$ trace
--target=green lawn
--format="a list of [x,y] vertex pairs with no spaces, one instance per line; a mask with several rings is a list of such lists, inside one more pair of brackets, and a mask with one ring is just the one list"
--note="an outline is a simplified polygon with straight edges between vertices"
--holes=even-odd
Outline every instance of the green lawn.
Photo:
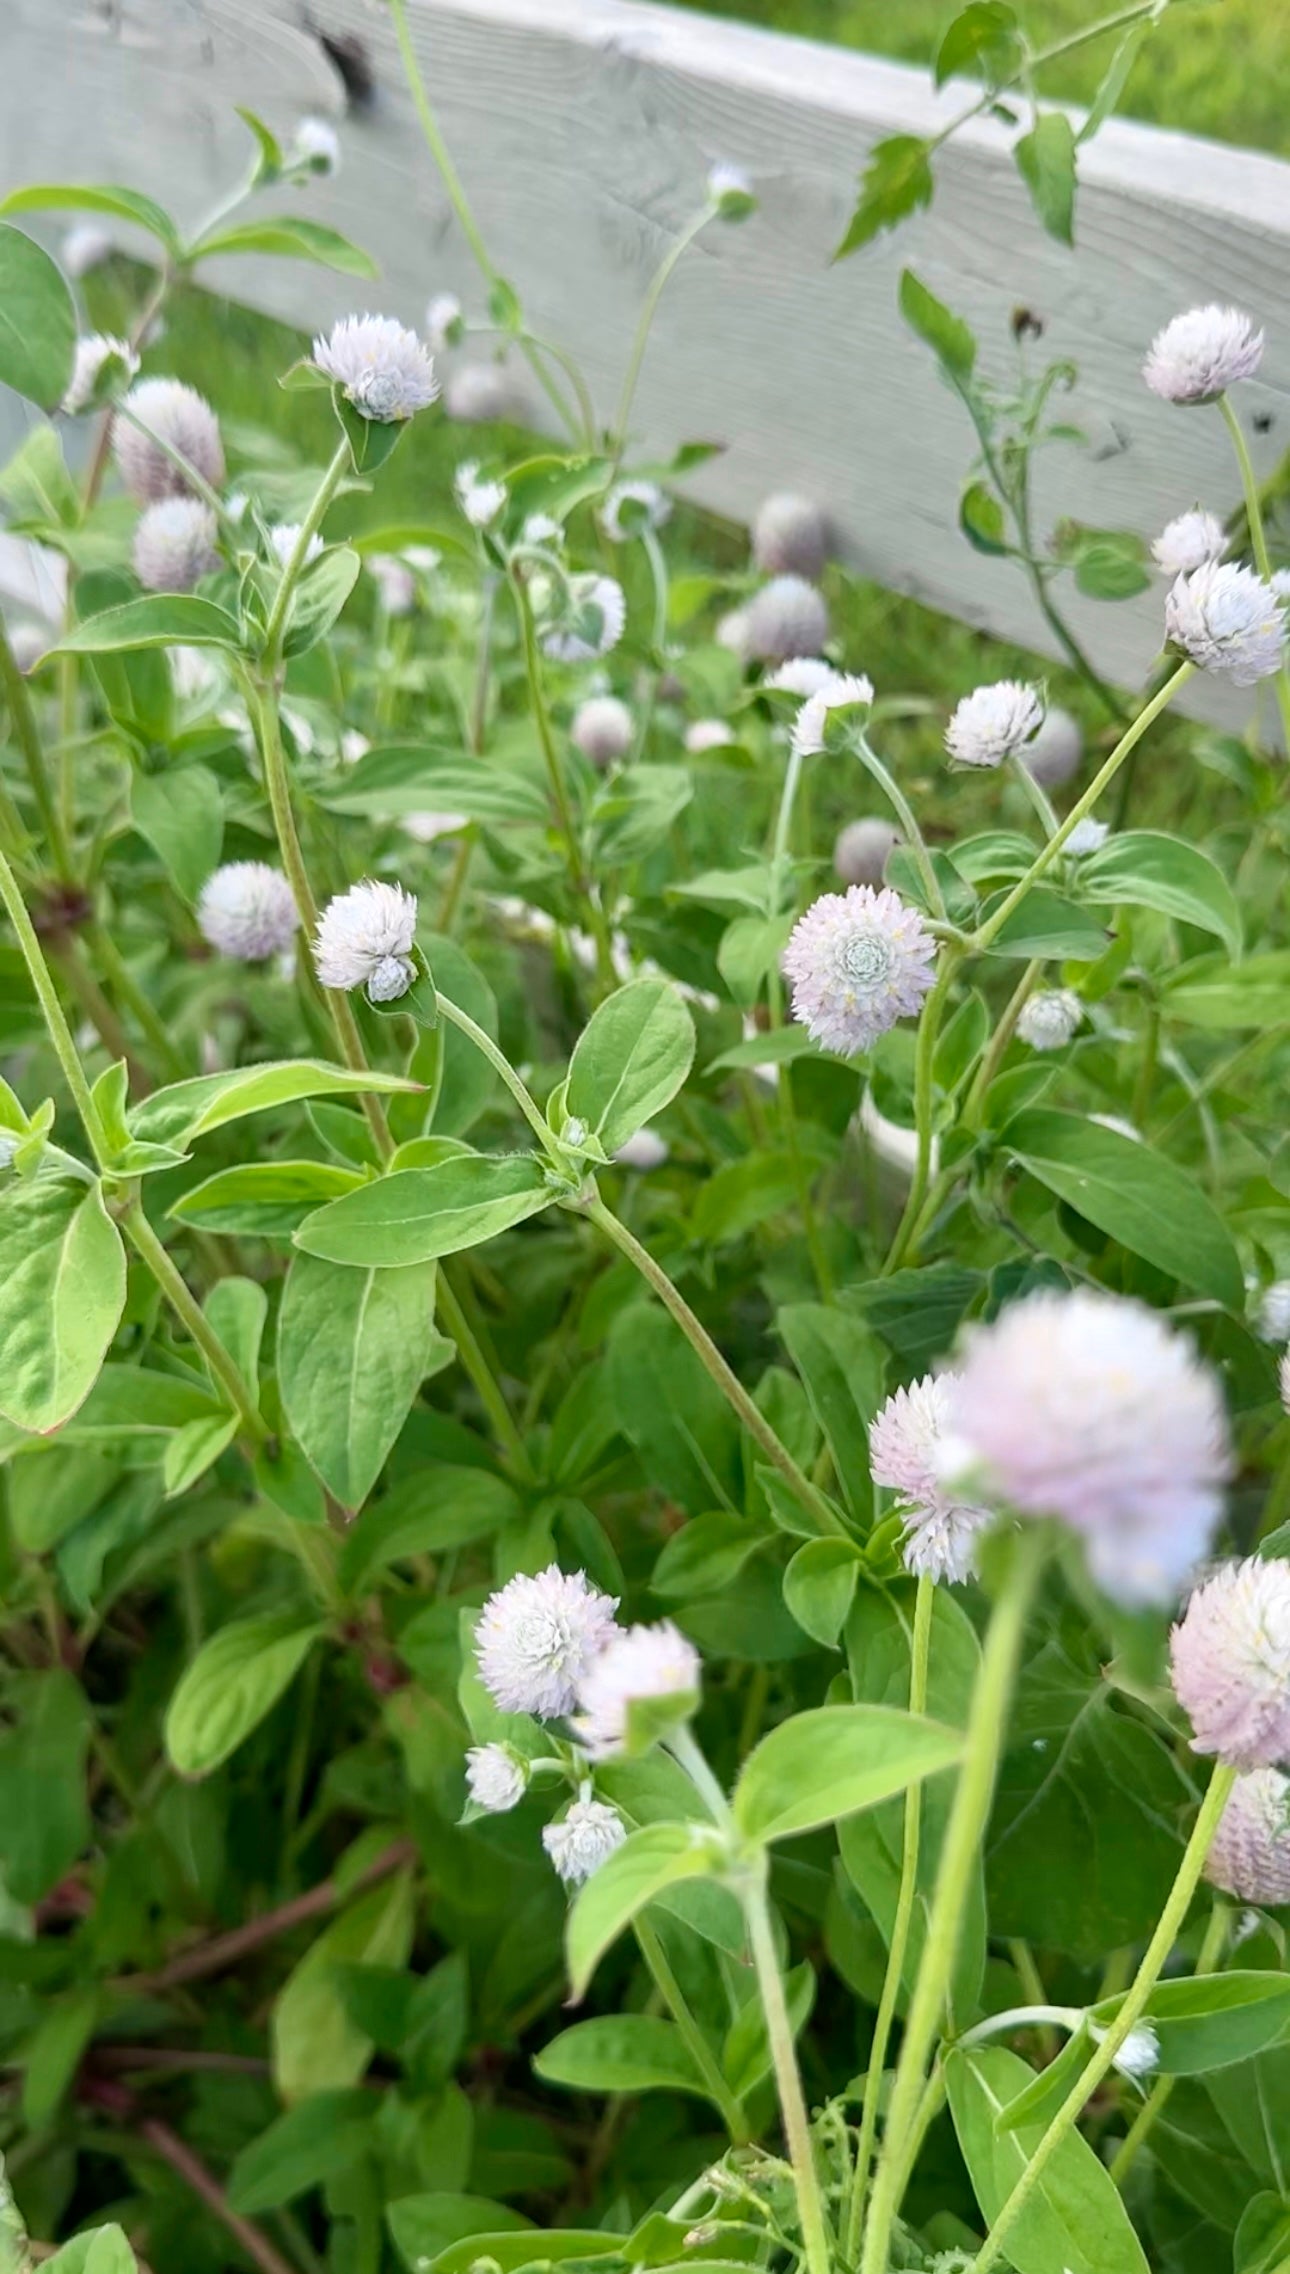
[[[1140,55],[1119,108],[1123,114],[1245,145],[1290,155],[1290,9],[1284,0],[1176,0]],[[958,11],[954,0],[703,0],[704,12],[729,16],[919,64],[927,64],[945,28]],[[1116,0],[1016,0],[1016,9],[1037,48],[1055,44],[1112,13]],[[1051,65],[1040,85],[1055,96],[1086,102],[1095,88],[1112,45],[1105,39]]]

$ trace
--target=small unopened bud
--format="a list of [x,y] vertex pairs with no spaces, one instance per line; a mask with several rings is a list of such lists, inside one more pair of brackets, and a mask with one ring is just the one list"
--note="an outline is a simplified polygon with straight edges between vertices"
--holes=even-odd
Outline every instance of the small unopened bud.
[[888,822],[878,817],[864,817],[849,824],[839,833],[834,850],[834,865],[836,873],[845,884],[879,886],[883,883],[886,864],[891,853],[901,841],[898,831]]
[[756,210],[757,200],[750,177],[738,166],[725,162],[718,162],[711,167],[707,180],[708,195],[719,217],[728,221],[743,221]]

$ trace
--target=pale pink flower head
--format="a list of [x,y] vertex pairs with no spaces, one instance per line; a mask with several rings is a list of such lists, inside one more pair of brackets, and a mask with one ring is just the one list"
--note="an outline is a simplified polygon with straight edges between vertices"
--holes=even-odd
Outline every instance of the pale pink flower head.
[[1056,705],[1049,705],[1037,730],[1019,753],[1020,761],[1032,778],[1045,788],[1060,787],[1078,772],[1084,753],[1084,735],[1078,720],[1068,710]]
[[481,1680],[501,1710],[551,1719],[570,1713],[576,1701],[579,1686],[595,1660],[618,1631],[614,1617],[616,1602],[594,1587],[582,1572],[564,1574],[554,1563],[538,1575],[518,1575],[486,1600],[476,1629],[475,1642]]
[[60,407],[64,415],[76,415],[91,407],[99,393],[101,376],[109,362],[119,366],[119,384],[133,379],[139,368],[139,358],[127,341],[111,335],[95,334],[77,339],[72,376]]
[[977,1536],[994,1519],[992,1510],[959,1497],[944,1484],[935,1458],[951,1421],[951,1377],[929,1376],[895,1392],[878,1412],[869,1428],[870,1469],[873,1480],[897,1493],[897,1511],[908,1526],[902,1552],[908,1571],[942,1581],[964,1581],[973,1574]]
[[728,747],[737,739],[735,730],[725,721],[713,718],[705,718],[693,722],[685,729],[684,746],[689,755],[700,755],[712,749]]
[[1226,548],[1227,540],[1223,524],[1213,513],[1200,509],[1195,509],[1177,516],[1168,523],[1150,548],[1157,569],[1171,579],[1190,572],[1206,563],[1219,560]]
[[1016,1031],[1019,1039],[1037,1051],[1048,1052],[1063,1048],[1073,1038],[1083,1018],[1083,1005],[1079,996],[1071,989],[1042,990],[1028,999],[1018,1017]]
[[776,664],[795,657],[815,657],[826,643],[830,630],[827,604],[818,588],[799,575],[787,574],[775,576],[755,594],[742,612],[744,650],[749,656]]
[[589,696],[575,712],[570,728],[570,739],[590,762],[599,766],[607,766],[627,756],[634,740],[634,722],[628,706],[618,698],[611,695]]
[[196,908],[197,923],[205,939],[224,956],[258,963],[291,947],[299,920],[291,886],[283,872],[262,861],[246,860],[223,865],[211,873],[202,888]]
[[872,705],[874,693],[872,681],[864,674],[830,673],[825,682],[801,704],[792,731],[792,749],[799,758],[817,754],[826,748],[830,715],[835,711],[859,707],[867,709]]
[[669,1620],[653,1625],[636,1625],[615,1633],[578,1682],[577,1710],[569,1724],[581,1747],[596,1761],[622,1753],[629,1735],[629,1708],[635,1702],[675,1695],[698,1702],[701,1680],[700,1656],[692,1643]]
[[620,641],[626,624],[626,601],[622,587],[615,579],[585,572],[568,579],[565,595],[566,607],[560,621],[542,633],[543,652],[557,661],[568,662],[592,660],[609,652]]
[[466,1782],[471,1801],[484,1812],[492,1814],[510,1812],[526,1794],[528,1777],[527,1766],[511,1747],[503,1743],[494,1742],[470,1748],[466,1755]]
[[362,986],[373,1004],[395,1000],[407,992],[416,974],[412,954],[418,910],[417,898],[399,885],[379,880],[365,880],[332,899],[320,914],[314,945],[314,960],[319,982],[325,987],[346,991]]
[[199,581],[218,566],[217,525],[213,512],[198,498],[169,496],[146,508],[136,526],[132,546],[133,566],[141,584],[153,592],[190,593]]
[[112,449],[124,485],[142,504],[189,494],[192,485],[184,468],[161,446],[166,443],[212,488],[219,488],[225,477],[225,461],[218,419],[209,403],[196,390],[174,379],[155,377],[142,380],[133,387],[122,406],[139,424],[122,415],[113,419]]
[[1280,672],[1285,659],[1286,615],[1276,590],[1252,570],[1236,563],[1208,562],[1189,574],[1178,576],[1165,601],[1166,638],[1198,667],[1243,686]]
[[354,314],[337,321],[328,335],[315,338],[311,356],[316,367],[339,386],[345,397],[366,420],[382,423],[402,422],[432,404],[439,392],[432,355],[414,333],[391,318]]
[[1286,1351],[1280,1362],[1278,1372],[1278,1383],[1281,1402],[1286,1412],[1290,1414],[1290,1350]]
[[918,913],[892,890],[853,885],[845,893],[821,895],[796,923],[784,952],[782,969],[793,985],[792,1013],[824,1048],[847,1056],[867,1049],[902,1017],[916,1014],[932,985],[936,945]]
[[1214,1885],[1248,1904],[1273,1907],[1290,1904],[1290,1779],[1275,1768],[1263,1767],[1239,1776],[1233,1786],[1206,1859],[1205,1876]]
[[1171,1632],[1171,1668],[1174,1691],[1193,1726],[1192,1749],[1246,1771],[1290,1760],[1290,1562],[1254,1557],[1222,1564],[1190,1597],[1184,1615]]
[[1024,752],[1041,727],[1045,708],[1038,689],[1026,683],[1007,680],[979,687],[959,702],[946,729],[945,742],[949,755],[961,765],[989,769],[999,766],[1007,757]]
[[992,1323],[971,1329],[960,1374],[952,1392],[953,1459],[945,1462],[947,1481],[966,1475],[1025,1517],[1059,1519],[1084,1538],[1092,1574],[1109,1596],[1126,1605],[1168,1601],[1204,1556],[1218,1525],[1230,1460],[1226,1422],[1218,1380],[1185,1337],[1143,1304],[1098,1290],[1041,1291],[1007,1306]]
[[755,567],[767,574],[791,573],[812,580],[819,578],[829,556],[829,533],[826,518],[812,500],[790,492],[776,492],[767,497],[758,508],[752,528],[752,548]]
[[590,1796],[590,1787],[585,1785],[579,1798],[572,1802],[562,1819],[547,1825],[542,1832],[542,1844],[560,1878],[568,1885],[578,1886],[593,1875],[626,1838],[626,1827],[616,1809]]
[[1232,385],[1253,375],[1260,365],[1265,336],[1242,311],[1211,304],[1178,314],[1153,340],[1142,373],[1148,389],[1174,403],[1190,405],[1212,402]]

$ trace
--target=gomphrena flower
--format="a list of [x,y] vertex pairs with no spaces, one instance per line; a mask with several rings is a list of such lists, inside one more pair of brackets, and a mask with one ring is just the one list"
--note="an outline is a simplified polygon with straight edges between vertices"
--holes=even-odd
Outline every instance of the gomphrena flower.
[[616,1601],[593,1586],[582,1572],[565,1574],[553,1563],[538,1575],[517,1575],[485,1602],[476,1630],[475,1644],[481,1680],[501,1710],[552,1719],[572,1711],[580,1684],[596,1658],[616,1633]]
[[1290,1414],[1290,1351],[1286,1351],[1280,1362],[1278,1372],[1278,1385],[1281,1402],[1284,1410]]
[[794,694],[807,699],[823,690],[837,674],[834,666],[822,657],[803,656],[790,658],[767,673],[762,682],[763,689]]
[[[268,543],[279,564],[285,567],[292,556],[301,533],[301,525],[297,523],[281,523],[272,525],[267,532]],[[313,560],[323,551],[323,538],[316,533],[310,536],[304,555],[305,564]]]
[[320,336],[313,342],[313,360],[317,368],[338,385],[345,397],[366,420],[384,423],[403,421],[429,406],[439,394],[432,356],[414,333],[393,319],[366,314],[348,316],[338,321],[326,337]]
[[707,193],[719,217],[728,220],[742,220],[754,211],[757,202],[751,179],[743,169],[734,164],[722,161],[712,164],[707,177]]
[[1039,991],[1028,999],[1018,1017],[1016,1031],[1021,1040],[1037,1051],[1046,1052],[1061,1049],[1072,1039],[1083,1018],[1083,1005],[1079,996],[1070,988]]
[[1269,1284],[1259,1296],[1256,1315],[1259,1334],[1267,1341],[1283,1345],[1290,1343],[1290,1280],[1280,1279]]
[[1230,1465],[1226,1422],[1218,1380],[1186,1337],[1141,1303],[1092,1289],[1068,1292],[1042,1290],[1006,1307],[992,1323],[973,1328],[952,1397],[954,1445],[948,1446],[944,1472],[951,1483],[966,1472],[974,1484],[1029,1517],[1060,1519],[1084,1538],[1093,1575],[1109,1595],[1125,1605],[1169,1600],[1207,1550],[1220,1519],[1222,1486]]
[[601,1760],[621,1752],[627,1740],[629,1707],[635,1702],[670,1696],[692,1697],[697,1706],[701,1682],[700,1658],[694,1646],[669,1620],[653,1625],[637,1625],[615,1633],[578,1682],[576,1711],[569,1724],[580,1745],[591,1758]]
[[460,300],[450,292],[433,295],[427,305],[424,321],[425,334],[433,350],[437,352],[458,344],[464,335],[464,318]]
[[1078,770],[1084,754],[1084,736],[1079,722],[1070,712],[1059,706],[1049,706],[1037,730],[1019,753],[1020,761],[1034,780],[1047,789],[1059,787],[1072,778]]
[[1177,516],[1167,524],[1150,548],[1158,571],[1172,579],[1221,558],[1226,549],[1227,539],[1223,524],[1214,514],[1199,508]]
[[737,739],[734,729],[725,721],[714,718],[705,718],[693,722],[685,729],[684,746],[688,754],[700,755],[709,750],[728,746]]
[[522,423],[528,414],[528,396],[520,376],[505,364],[492,360],[473,360],[462,364],[448,376],[445,384],[444,407],[449,417],[459,422],[477,424]]
[[307,116],[298,123],[287,158],[287,167],[305,170],[323,177],[332,176],[339,171],[341,160],[341,145],[336,129],[330,122],[316,116]]
[[656,483],[640,479],[627,479],[611,487],[600,512],[600,524],[606,535],[614,542],[623,542],[648,530],[656,530],[666,522],[672,511],[671,502]]
[[1248,1904],[1278,1906],[1290,1903],[1290,1779],[1275,1768],[1263,1767],[1239,1776],[1233,1786],[1206,1859],[1205,1876],[1213,1884]]
[[552,516],[543,512],[536,512],[527,516],[522,525],[522,541],[527,545],[538,547],[545,546],[558,546],[562,544],[564,533],[560,522]]
[[544,1827],[542,1834],[543,1845],[559,1877],[567,1884],[577,1886],[589,1878],[623,1842],[627,1833],[622,1819],[614,1808],[591,1797],[591,1786],[585,1783],[579,1797],[571,1803],[563,1818]]
[[502,1743],[494,1742],[468,1749],[466,1756],[466,1781],[471,1800],[486,1813],[504,1813],[514,1808],[523,1797],[527,1787],[527,1772],[525,1764],[512,1748]]
[[714,632],[716,642],[745,663],[751,659],[752,652],[749,642],[749,609],[737,608],[725,612],[717,621]]
[[826,748],[829,715],[834,711],[857,706],[869,708],[875,691],[868,676],[831,673],[825,684],[803,702],[795,720],[792,732],[792,748],[798,758],[818,754]]
[[483,478],[477,460],[469,460],[459,463],[454,475],[454,491],[461,510],[471,526],[480,529],[490,526],[505,508],[508,494],[504,480]]
[[1146,384],[1154,393],[1171,402],[1190,405],[1211,402],[1237,382],[1251,377],[1258,368],[1263,353],[1264,335],[1242,311],[1212,304],[1185,312],[1171,320],[1153,341],[1142,370]]
[[1023,752],[1038,731],[1045,711],[1038,688],[1026,683],[1007,680],[979,687],[959,702],[946,729],[945,744],[950,756],[962,765],[980,768],[995,768],[1010,756]]
[[320,984],[342,991],[364,986],[369,1002],[380,1003],[399,999],[412,984],[416,969],[412,956],[418,908],[417,898],[399,885],[368,879],[331,900],[319,918],[313,954]]
[[823,1047],[846,1056],[866,1049],[903,1016],[915,1014],[932,985],[936,945],[917,911],[890,890],[854,885],[843,894],[823,894],[795,925],[784,952],[782,969],[793,984],[793,1014]]
[[221,954],[241,961],[260,962],[286,950],[292,944],[298,920],[293,894],[285,874],[264,862],[247,860],[222,865],[208,877],[199,895],[196,912],[198,926],[207,942]]
[[121,367],[119,381],[132,380],[139,370],[139,358],[127,341],[111,335],[94,334],[80,337],[77,341],[72,375],[60,408],[65,415],[78,415],[95,401],[101,373],[108,362],[114,359]]
[[1101,849],[1110,834],[1109,825],[1087,816],[1077,824],[1066,839],[1064,851],[1072,857],[1085,857]]
[[544,652],[555,660],[570,662],[590,660],[610,652],[622,636],[626,620],[626,601],[621,585],[612,578],[586,573],[568,578],[566,611],[561,621],[545,630],[541,639]]
[[887,859],[901,840],[898,832],[885,818],[871,816],[860,818],[845,826],[836,839],[833,858],[835,872],[846,885],[882,885]]
[[1251,569],[1234,563],[1208,562],[1189,574],[1178,576],[1165,601],[1166,638],[1197,666],[1245,686],[1279,672],[1285,657],[1286,617],[1276,591]]
[[132,557],[136,575],[147,589],[160,592],[187,593],[218,565],[216,520],[212,511],[199,498],[169,497],[149,506],[140,516],[133,538]]
[[878,1412],[869,1428],[870,1469],[873,1480],[897,1493],[897,1511],[908,1526],[903,1551],[907,1570],[940,1581],[964,1581],[973,1574],[977,1536],[993,1519],[994,1511],[958,1497],[940,1478],[936,1457],[951,1420],[951,1378],[929,1376],[895,1392]]
[[775,576],[754,595],[745,609],[737,612],[743,618],[742,639],[745,653],[759,660],[778,664],[792,657],[816,657],[829,638],[829,615],[824,597],[815,585],[795,573]]
[[670,1149],[666,1141],[654,1130],[647,1128],[637,1132],[620,1146],[612,1156],[617,1164],[642,1172],[648,1172],[664,1164],[669,1156]]
[[186,474],[162,446],[164,442],[192,467],[207,485],[216,489],[224,482],[225,464],[218,420],[209,403],[195,389],[169,378],[148,378],[137,383],[126,398],[122,409],[131,415],[114,418],[112,432],[113,451],[124,486],[142,503],[188,494],[192,486]]
[[634,740],[634,725],[632,715],[626,704],[612,694],[588,697],[576,710],[571,723],[570,734],[575,746],[595,765],[606,766],[627,755]]
[[829,532],[826,518],[814,501],[790,492],[776,492],[767,497],[758,508],[752,527],[752,552],[756,568],[769,575],[791,573],[812,580],[818,579],[829,557]]
[[1193,1724],[1192,1749],[1245,1771],[1271,1766],[1290,1758],[1290,1562],[1253,1557],[1223,1564],[1193,1593],[1170,1638],[1172,1680],[1176,1696]]
[[[1150,2022],[1140,2021],[1129,2030],[1113,2059],[1113,2068],[1134,2082],[1139,2082],[1154,2072],[1159,2066],[1160,2046],[1158,2034]],[[1109,2027],[1090,2020],[1090,2034],[1095,2045],[1100,2044],[1109,2032]]]
[[60,246],[60,260],[66,275],[73,280],[78,280],[111,257],[115,249],[111,234],[99,224],[86,222],[75,225],[63,236]]
[[51,628],[28,619],[6,627],[6,631],[11,654],[19,671],[26,677],[37,666],[56,636]]

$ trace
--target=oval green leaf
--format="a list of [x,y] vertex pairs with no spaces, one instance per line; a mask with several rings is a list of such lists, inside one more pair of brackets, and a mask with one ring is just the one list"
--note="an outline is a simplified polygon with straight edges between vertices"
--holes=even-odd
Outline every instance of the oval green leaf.
[[435,1273],[432,1265],[420,1264],[390,1270],[354,1269],[299,1252],[293,1257],[282,1296],[277,1339],[278,1373],[285,1417],[303,1452],[336,1500],[347,1510],[357,1509],[368,1496],[402,1427],[427,1367],[434,1342]]
[[1238,1311],[1244,1307],[1244,1285],[1240,1261],[1228,1229],[1200,1187],[1174,1162],[1141,1142],[1076,1115],[1032,1108],[1008,1123],[1003,1142],[1026,1170],[1105,1234],[1177,1280]]
[[567,1115],[582,1120],[610,1156],[665,1106],[684,1084],[694,1057],[695,1032],[692,1018],[676,987],[666,980],[645,978],[628,983],[599,1006],[573,1050],[566,1095]]
[[682,1880],[717,1875],[722,1855],[714,1832],[696,1823],[662,1823],[648,1825],[631,1834],[582,1886],[569,1917],[567,1932],[567,1955],[574,2000],[581,2000],[602,1954],[649,1903]]
[[389,1268],[427,1261],[479,1244],[551,1204],[552,1194],[537,1160],[529,1155],[493,1156],[461,1154],[430,1168],[398,1171],[332,1202],[305,1220],[295,1235],[296,1245],[307,1253],[338,1263]]
[[0,223],[0,382],[47,411],[54,411],[65,394],[72,371],[77,329],[75,310],[66,281],[50,256],[21,230]]
[[767,1843],[849,1816],[957,1763],[963,1752],[962,1734],[937,1723],[893,1708],[867,1705],[827,1706],[796,1715],[771,1732],[752,1752],[742,1771],[732,1800],[737,1824],[748,1838]]
[[167,1709],[164,1732],[167,1754],[180,1775],[198,1777],[208,1774],[230,1756],[267,1714],[293,1678],[315,1640],[326,1630],[318,1623],[302,1621],[297,1613],[263,1615],[230,1623],[209,1637],[181,1678]]
[[76,1412],[93,1386],[122,1315],[126,1292],[126,1259],[119,1231],[106,1212],[99,1186],[71,1176],[42,1173],[29,1180],[8,1179],[0,1203],[0,1343],[5,1355],[0,1371],[0,1414],[20,1429],[42,1434],[57,1428]]

